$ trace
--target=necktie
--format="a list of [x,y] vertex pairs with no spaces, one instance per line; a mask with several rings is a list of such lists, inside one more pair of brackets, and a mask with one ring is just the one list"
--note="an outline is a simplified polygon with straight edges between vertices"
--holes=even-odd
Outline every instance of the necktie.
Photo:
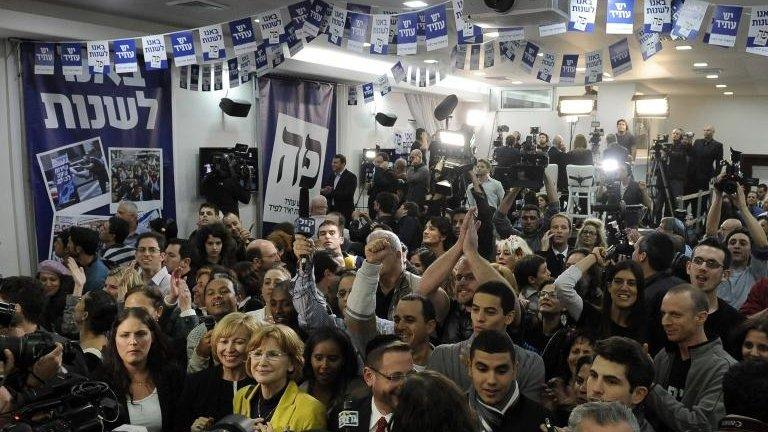
[[559,265],[562,266],[564,265],[564,255],[562,254],[557,254],[557,256],[556,257]]
[[387,428],[387,421],[385,417],[380,417],[376,424],[376,427],[375,432],[386,432]]

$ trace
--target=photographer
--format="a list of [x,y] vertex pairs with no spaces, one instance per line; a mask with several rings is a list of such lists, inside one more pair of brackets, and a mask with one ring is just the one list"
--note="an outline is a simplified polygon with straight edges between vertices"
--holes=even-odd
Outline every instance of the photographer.
[[[637,205],[642,204],[649,209],[652,207],[652,202],[646,186],[645,182],[638,182],[633,179],[631,172],[630,164],[620,162],[616,171],[612,174],[612,178],[619,181],[620,185],[620,192],[621,200],[627,205]],[[601,191],[598,195],[600,197],[597,201],[605,201],[607,198],[605,191]]]
[[669,190],[672,197],[679,197],[685,194],[686,188],[686,182],[689,165],[689,158],[692,147],[683,140],[684,136],[684,131],[679,128],[674,128],[671,135],[672,140],[668,155]]
[[201,194],[207,201],[217,205],[223,214],[232,213],[239,215],[239,210],[238,201],[247,205],[250,201],[250,193],[242,186],[231,165],[230,158],[224,158],[224,160],[219,160],[214,166],[214,171],[206,176],[203,181],[201,187]]
[[425,202],[426,195],[429,189],[429,182],[431,177],[429,168],[424,164],[423,154],[421,150],[412,150],[409,157],[410,165],[407,170],[407,183],[408,187],[405,199],[405,201],[410,201],[415,203],[422,209]]

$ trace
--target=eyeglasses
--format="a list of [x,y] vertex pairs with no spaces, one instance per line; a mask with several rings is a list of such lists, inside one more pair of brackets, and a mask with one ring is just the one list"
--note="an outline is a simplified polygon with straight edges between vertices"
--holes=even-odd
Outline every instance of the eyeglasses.
[[255,350],[249,353],[249,357],[254,361],[258,361],[263,358],[268,362],[274,362],[287,355],[282,352],[274,350],[263,351]]
[[405,373],[397,372],[387,375],[372,367],[368,366],[372,371],[393,383],[398,383],[403,381],[409,376],[416,372],[413,369]]
[[473,273],[466,273],[464,274],[455,274],[454,278],[456,282],[460,282],[465,281],[470,282],[475,280]]
[[543,291],[543,290],[539,292],[539,297],[540,299],[553,298],[553,299],[556,298],[556,292],[554,291]]
[[160,249],[155,247],[140,247],[136,249],[139,253],[146,254],[154,255],[160,252]]
[[709,269],[718,269],[724,267],[724,266],[715,260],[713,259],[706,260],[700,257],[695,257],[691,259],[691,262],[695,264],[700,266],[703,265],[707,267]]

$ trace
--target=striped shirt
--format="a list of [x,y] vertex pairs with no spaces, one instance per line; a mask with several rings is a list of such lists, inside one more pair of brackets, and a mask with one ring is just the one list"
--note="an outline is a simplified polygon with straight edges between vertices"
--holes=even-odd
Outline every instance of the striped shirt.
[[135,250],[133,247],[120,244],[115,244],[104,251],[102,258],[110,267],[114,266],[118,266],[120,267],[128,265],[135,257]]

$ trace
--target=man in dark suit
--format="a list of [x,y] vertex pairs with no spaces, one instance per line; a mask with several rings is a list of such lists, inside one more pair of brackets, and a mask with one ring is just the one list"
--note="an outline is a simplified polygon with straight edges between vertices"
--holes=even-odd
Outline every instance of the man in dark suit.
[[546,232],[542,241],[542,249],[538,254],[546,259],[547,266],[553,278],[558,277],[565,269],[565,264],[570,248],[571,220],[564,214],[560,213],[554,215],[550,221],[550,229]]
[[[397,395],[408,374],[412,372],[414,365],[410,346],[394,335],[377,335],[366,345],[366,358],[363,376],[366,383],[371,390],[371,395],[361,399],[354,400],[340,419],[339,411],[330,412],[328,430],[337,430],[346,425],[348,431],[371,432],[387,432],[393,411],[397,403]],[[357,426],[352,426],[349,420],[356,417]],[[357,415],[349,415],[351,411]]]
[[[710,180],[716,176],[723,159],[723,144],[713,139],[715,131],[714,126],[708,125],[704,129],[704,138],[695,140],[690,155],[689,171],[688,182],[692,185],[691,192],[695,192],[701,190],[705,191],[709,190]],[[703,198],[703,208],[708,208],[708,195]]]
[[386,152],[382,152],[377,154],[373,162],[375,166],[374,172],[368,193],[368,210],[369,216],[373,219],[377,218],[377,213],[374,209],[374,202],[378,194],[382,192],[396,193],[398,182],[393,171],[389,167],[389,158]]
[[325,179],[321,193],[324,197],[325,195],[329,203],[329,209],[331,212],[336,211],[342,214],[347,220],[351,220],[351,216],[355,206],[354,197],[357,185],[357,176],[346,169],[346,156],[337,153],[332,160],[332,175]]

